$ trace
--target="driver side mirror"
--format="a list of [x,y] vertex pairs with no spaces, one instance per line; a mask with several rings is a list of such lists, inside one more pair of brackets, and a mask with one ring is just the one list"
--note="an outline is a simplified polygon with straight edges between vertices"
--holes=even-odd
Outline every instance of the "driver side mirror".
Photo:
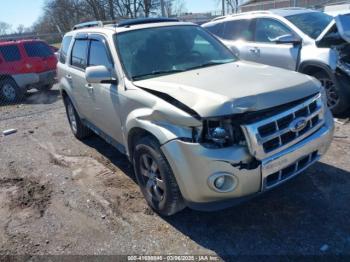
[[301,38],[295,36],[290,34],[286,34],[288,35],[284,35],[274,38],[276,39],[271,40],[277,44],[291,44],[296,45],[301,44],[302,41]]
[[117,79],[116,78],[112,73],[110,69],[109,69],[105,66],[99,65],[101,66],[95,66],[87,67],[85,73],[85,77],[87,82],[89,83],[96,84],[100,83],[105,84],[112,84],[117,85],[118,83]]

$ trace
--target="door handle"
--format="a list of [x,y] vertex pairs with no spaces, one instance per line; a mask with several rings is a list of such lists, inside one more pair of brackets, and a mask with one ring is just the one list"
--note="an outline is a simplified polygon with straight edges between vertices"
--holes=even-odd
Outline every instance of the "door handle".
[[72,78],[72,76],[68,74],[66,76],[67,79],[71,80]]
[[254,47],[254,48],[249,49],[250,52],[257,55],[260,54],[260,49],[258,47]]
[[94,87],[89,83],[84,86],[87,88],[87,89],[92,91]]

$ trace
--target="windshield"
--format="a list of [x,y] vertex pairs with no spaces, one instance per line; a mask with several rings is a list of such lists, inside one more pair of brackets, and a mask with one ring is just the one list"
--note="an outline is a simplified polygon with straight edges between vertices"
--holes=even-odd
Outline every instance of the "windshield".
[[119,54],[123,65],[129,78],[136,80],[151,78],[156,76],[181,72],[197,68],[232,62],[238,59],[215,38],[198,26],[172,26],[170,27],[161,27],[144,29],[131,31],[118,34],[116,38]]
[[300,29],[302,31],[309,36],[314,39],[316,39],[324,30],[329,24],[332,21],[333,17],[321,12],[312,12],[308,13],[304,13],[285,17],[287,19]]

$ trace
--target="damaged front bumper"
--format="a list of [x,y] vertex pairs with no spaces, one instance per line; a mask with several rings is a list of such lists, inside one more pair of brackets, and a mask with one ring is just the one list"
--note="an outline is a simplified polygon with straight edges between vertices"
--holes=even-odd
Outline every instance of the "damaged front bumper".
[[[329,110],[326,111],[324,125],[314,133],[301,141],[286,149],[261,161],[256,165],[248,166],[242,164],[250,161],[254,161],[247,148],[240,146],[235,146],[227,148],[215,149],[209,149],[195,143],[190,143],[178,140],[173,140],[163,145],[162,150],[168,161],[173,171],[183,196],[189,207],[200,210],[215,210],[224,208],[235,204],[259,194],[279,185],[300,173],[319,159],[328,149],[332,140],[334,129],[333,119]],[[228,191],[220,192],[214,189],[211,184],[211,178],[217,176],[217,174],[226,174],[233,177],[234,186],[230,187]]]

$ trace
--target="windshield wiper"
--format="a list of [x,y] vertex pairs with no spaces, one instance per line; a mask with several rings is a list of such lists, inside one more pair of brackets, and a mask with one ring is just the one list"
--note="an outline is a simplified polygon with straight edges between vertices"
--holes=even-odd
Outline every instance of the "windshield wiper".
[[150,73],[134,76],[133,75],[132,79],[135,80],[142,78],[146,78],[150,76],[164,75],[169,74],[181,72],[184,72],[184,70],[161,70],[159,71],[154,71]]

